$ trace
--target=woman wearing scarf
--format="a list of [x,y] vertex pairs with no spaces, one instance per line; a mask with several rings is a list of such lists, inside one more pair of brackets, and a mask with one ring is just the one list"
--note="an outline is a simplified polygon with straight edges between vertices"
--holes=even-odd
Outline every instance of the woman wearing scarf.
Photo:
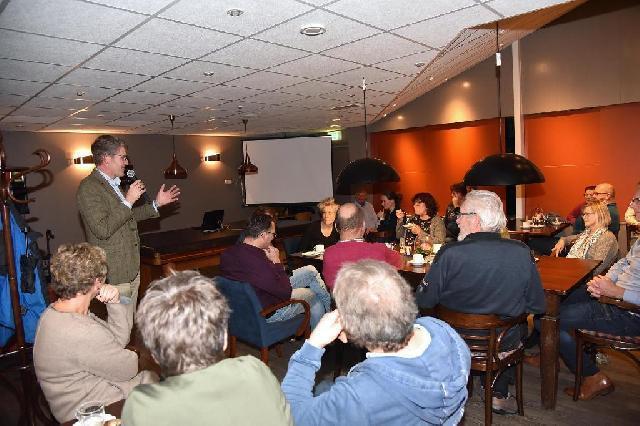
[[586,204],[582,213],[586,229],[582,233],[561,238],[552,250],[553,255],[558,256],[566,247],[571,246],[567,258],[575,258],[595,260],[601,261],[601,263],[593,272],[594,276],[604,273],[616,259],[618,251],[618,244],[616,238],[607,228],[611,220],[609,212],[606,205],[601,203]]

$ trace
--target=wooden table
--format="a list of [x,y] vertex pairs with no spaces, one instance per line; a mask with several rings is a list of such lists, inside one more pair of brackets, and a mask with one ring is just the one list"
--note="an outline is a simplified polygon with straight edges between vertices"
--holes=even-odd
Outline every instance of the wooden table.
[[[171,270],[179,270],[196,269],[220,265],[220,254],[227,248],[236,243],[243,227],[239,222],[229,229],[216,232],[204,232],[197,228],[191,228],[144,234],[140,235],[140,254],[141,258],[140,277],[141,284],[139,293],[141,297],[151,281],[168,275]],[[302,235],[309,223],[297,221],[279,221],[277,227],[278,238],[275,244],[283,237]]]
[[[558,362],[559,350],[559,332],[558,319],[561,299],[573,289],[591,278],[593,270],[599,265],[598,261],[546,256],[541,256],[537,264],[546,299],[546,311],[541,320],[541,340],[540,344],[541,354],[541,399],[543,407],[547,409],[554,409],[556,404],[559,366]],[[404,265],[399,271],[404,278],[414,287],[418,286],[431,266],[426,263],[420,266],[412,265],[408,262],[411,258],[405,257]],[[305,257],[298,253],[294,256],[318,268],[322,268],[322,255],[311,258]]]
[[[108,405],[105,408],[105,412],[112,415],[116,417],[116,419],[120,419],[122,414],[123,407],[126,400],[121,400]],[[71,420],[60,424],[63,426],[72,426],[77,420]]]
[[568,223],[561,223],[558,225],[545,225],[542,227],[538,227],[522,228],[522,219],[517,219],[514,221],[510,221],[507,226],[509,234],[512,237],[526,242],[531,237],[551,237],[555,236],[571,225]]

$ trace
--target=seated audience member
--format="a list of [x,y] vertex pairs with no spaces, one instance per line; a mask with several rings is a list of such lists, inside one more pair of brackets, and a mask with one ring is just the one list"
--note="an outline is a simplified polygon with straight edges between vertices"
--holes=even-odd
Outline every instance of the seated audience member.
[[[273,208],[264,206],[260,206],[255,209],[252,214],[250,219],[255,216],[263,214],[268,216],[272,218],[275,224],[277,225],[278,219],[277,211]],[[246,234],[245,235],[245,230],[242,230],[239,235],[236,243],[239,244],[244,242]]]
[[387,235],[383,240],[387,242],[397,242],[396,234],[397,216],[396,211],[400,209],[400,203],[403,196],[393,191],[391,191],[381,195],[381,201],[383,209],[378,213],[378,217],[380,220],[377,230],[380,232],[385,232]]
[[586,228],[581,234],[561,237],[558,242],[552,250],[552,254],[558,256],[567,246],[571,247],[567,256],[569,258],[574,258],[598,260],[602,263],[594,270],[593,274],[597,275],[607,270],[616,259],[618,251],[618,243],[616,238],[607,228],[611,219],[607,206],[601,203],[594,203],[585,205],[582,215]]
[[[458,334],[445,323],[430,317],[416,318],[418,312],[411,288],[393,267],[379,261],[365,260],[343,266],[337,275],[334,293],[337,310],[326,315],[302,347],[291,357],[287,373],[282,383],[282,388],[290,405],[296,425],[369,425],[458,424],[462,417],[467,396],[466,386],[470,367],[470,351]],[[312,393],[316,373],[320,368],[324,347],[339,337],[343,341],[349,340],[356,345],[367,349],[367,359],[353,367],[346,377],[339,378],[326,392],[314,397]]]
[[[461,207],[458,223],[460,228],[459,241],[444,245],[437,254],[417,293],[418,306],[422,308],[432,308],[439,304],[452,310],[475,314],[493,314],[505,317],[515,317],[525,313],[539,314],[545,312],[545,298],[538,271],[528,247],[520,241],[501,238],[500,231],[505,225],[506,221],[501,200],[495,193],[483,190],[475,190],[468,193]],[[517,413],[517,405],[514,397],[509,395],[508,386],[516,367],[510,367],[495,379],[493,391],[493,409],[497,414]],[[500,350],[507,351],[517,348],[526,336],[527,328],[513,329],[505,335]]]
[[639,183],[633,196],[625,213],[625,222],[629,225],[636,225],[634,226],[640,225],[640,183]]
[[580,217],[585,206],[585,205],[590,204],[596,201],[594,194],[596,186],[595,185],[591,185],[584,188],[584,192],[583,196],[585,200],[579,204],[571,210],[568,214],[566,218],[568,222],[574,225],[577,218]]
[[415,215],[410,221],[411,227],[405,229],[403,226],[405,223],[405,213],[401,210],[397,211],[398,221],[396,231],[398,238],[404,237],[406,245],[412,245],[416,240],[420,243],[427,243],[428,245],[444,243],[446,234],[444,222],[441,217],[437,215],[438,206],[434,197],[429,193],[417,193],[412,200]]
[[323,273],[327,287],[332,290],[339,269],[345,263],[365,259],[372,259],[384,261],[397,268],[402,267],[403,261],[402,256],[397,252],[389,248],[384,243],[375,243],[365,242],[363,238],[365,231],[363,212],[352,203],[346,203],[339,208],[337,218],[337,223],[340,234],[340,241],[335,245],[330,247],[325,251],[323,259]]
[[456,241],[459,233],[459,228],[457,224],[457,219],[460,211],[460,207],[464,201],[467,191],[466,186],[463,182],[451,184],[450,188],[452,201],[447,207],[444,218],[444,220],[446,231],[446,236],[447,240]]
[[[617,205],[615,199],[615,189],[610,183],[602,183],[597,185],[594,191],[594,197],[597,201],[606,205],[609,211],[611,219],[608,229],[617,237],[620,227],[620,217]],[[573,234],[581,234],[585,229],[585,224],[583,219],[580,215],[576,220],[574,225]]]
[[[35,338],[33,354],[36,375],[53,414],[58,421],[65,422],[74,419],[76,411],[83,402],[98,401],[108,404],[124,399],[136,385],[156,380],[155,373],[144,371],[138,374],[138,357],[135,352],[125,349],[132,329],[131,317],[127,315],[127,304],[121,303],[118,288],[104,283],[107,275],[106,255],[102,248],[83,243],[61,246],[51,260],[52,286],[59,298],[46,309],[40,318]],[[107,305],[108,322],[103,321],[88,310],[93,297]]]
[[323,218],[309,225],[300,243],[299,251],[308,251],[314,249],[315,246],[320,244],[328,247],[336,243],[339,239],[339,234],[334,225],[336,217],[336,213],[339,207],[333,198],[327,198],[319,202],[317,206]]
[[355,195],[355,204],[358,208],[362,210],[364,216],[365,226],[365,233],[374,232],[377,230],[378,222],[378,217],[372,204],[367,201],[368,194],[366,190],[363,189],[358,191]]
[[[250,218],[249,223],[246,229],[244,242],[230,247],[222,253],[220,263],[221,275],[232,280],[249,283],[254,289],[263,308],[291,299],[303,299],[309,303],[311,310],[311,326],[314,327],[320,319],[330,308],[331,298],[320,275],[313,266],[305,266],[294,271],[290,279],[280,261],[279,251],[271,243],[275,236],[275,224],[271,216],[259,214]],[[293,304],[279,309],[267,319],[268,322],[283,321],[291,318],[303,312],[303,306],[299,304]]]
[[146,425],[258,424],[273,425],[292,425],[290,409],[279,387],[279,383],[268,367],[252,356],[225,359],[224,352],[227,345],[227,326],[230,310],[224,297],[216,288],[212,280],[194,271],[183,271],[153,282],[140,302],[136,323],[145,344],[160,367],[164,380],[159,383],[136,387],[126,400],[122,416],[123,424],[135,426]]
[[[576,346],[573,330],[580,328],[617,335],[634,336],[640,336],[640,317],[636,314],[613,305],[601,303],[593,299],[578,303],[566,304],[561,305],[559,321],[560,332],[559,341],[560,354],[566,365],[572,372],[576,372]],[[620,260],[611,267],[605,276],[598,276],[592,279],[587,285],[587,289],[593,297],[607,296],[640,305],[640,239],[634,243],[626,257]],[[599,395],[604,395],[614,390],[614,386],[612,382],[604,373],[600,372],[595,361],[592,353],[584,353],[582,371],[583,376],[582,383],[579,393],[579,399],[588,400]],[[568,395],[573,396],[573,386],[564,390]]]

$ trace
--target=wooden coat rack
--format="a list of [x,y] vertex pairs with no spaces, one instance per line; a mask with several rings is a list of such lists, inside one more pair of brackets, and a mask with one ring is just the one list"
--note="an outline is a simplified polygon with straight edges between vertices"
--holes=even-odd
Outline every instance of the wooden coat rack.
[[43,413],[36,408],[38,396],[35,392],[37,388],[34,384],[34,377],[31,362],[31,347],[26,346],[18,287],[16,269],[11,231],[11,215],[9,203],[24,204],[35,201],[31,199],[20,200],[14,197],[11,188],[11,182],[28,174],[44,169],[50,162],[50,154],[44,150],[39,149],[32,153],[40,158],[39,164],[31,167],[8,167],[2,134],[0,132],[0,201],[2,210],[3,236],[5,248],[5,257],[8,273],[12,311],[14,321],[17,350],[4,355],[13,355],[18,357],[23,393],[22,398],[19,398],[22,406],[20,424],[36,424],[36,417],[42,419]]

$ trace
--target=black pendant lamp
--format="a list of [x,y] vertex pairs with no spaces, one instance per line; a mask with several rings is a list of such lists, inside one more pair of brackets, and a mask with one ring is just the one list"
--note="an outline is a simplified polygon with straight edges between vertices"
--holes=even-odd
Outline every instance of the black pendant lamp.
[[366,82],[364,77],[362,83],[364,114],[364,126],[365,158],[360,159],[350,162],[339,174],[336,180],[336,193],[347,195],[351,194],[361,186],[377,183],[388,182],[399,182],[400,178],[395,169],[385,162],[379,159],[369,157],[368,134],[367,128],[366,105]]
[[180,165],[177,159],[175,148],[175,135],[173,134],[175,115],[169,115],[169,119],[171,123],[172,137],[173,155],[172,160],[169,166],[165,169],[164,174],[164,179],[186,179],[188,175],[186,170]]
[[498,141],[500,154],[496,154],[485,157],[484,159],[475,163],[466,173],[464,179],[465,184],[469,186],[505,186],[536,183],[541,183],[545,181],[544,176],[538,167],[532,162],[523,156],[513,153],[502,153],[502,146],[503,124],[501,109],[501,83],[500,76],[501,58],[499,50],[499,26],[496,21],[496,71],[499,127]]

